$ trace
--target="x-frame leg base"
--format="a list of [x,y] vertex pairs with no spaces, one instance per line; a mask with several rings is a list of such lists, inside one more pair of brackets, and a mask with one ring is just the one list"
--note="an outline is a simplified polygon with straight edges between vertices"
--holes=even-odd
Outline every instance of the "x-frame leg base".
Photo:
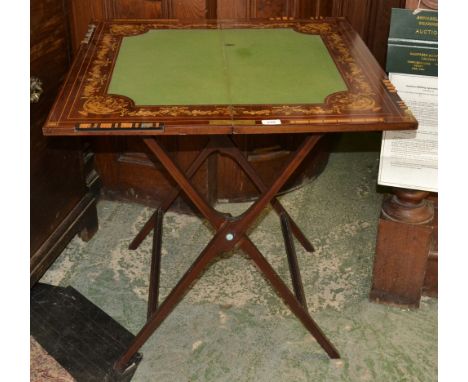
[[[237,147],[235,147],[231,139],[225,136],[214,136],[209,138],[209,144],[203,149],[185,172],[186,179],[191,179],[200,167],[209,156],[215,152],[221,152],[222,154],[230,156],[233,160],[237,162],[260,192],[264,192],[267,187],[250,164]],[[313,246],[286,211],[278,200],[274,197],[271,201],[272,208],[280,215],[284,215],[289,221],[289,228],[298,241],[299,241],[306,251],[313,252],[314,250]],[[157,216],[156,211],[145,224],[130,244],[129,249],[133,250],[137,249],[142,242],[155,226]],[[180,188],[174,188],[165,198],[162,202],[159,208],[165,214],[180,193]]]
[[[293,283],[296,295],[294,295],[256,247],[246,235],[246,231],[270,202],[276,211],[274,199],[277,193],[319,140],[322,135],[309,135],[301,145],[290,158],[277,178],[268,189],[260,182],[255,183],[262,193],[256,202],[252,205],[241,215],[237,217],[228,217],[213,209],[190,183],[191,171],[193,166],[184,174],[159,144],[156,138],[142,138],[147,146],[201,213],[212,225],[216,229],[216,233],[194,262],[160,306],[156,303],[149,301],[149,317],[147,322],[137,335],[127,350],[114,365],[116,370],[124,369],[133,356],[178,304],[196,280],[215,257],[236,247],[242,249],[253,261],[278,294],[331,358],[340,358],[339,353],[311,317],[307,310],[298,268],[288,224],[292,221],[281,206],[280,213],[292,278],[295,271],[299,276]],[[246,170],[242,154],[238,158],[234,149],[232,156],[250,177],[248,165]],[[157,247],[160,234],[155,231],[154,243]],[[161,220],[155,220],[156,228],[162,225]],[[232,146],[228,137],[224,137],[224,142]],[[153,262],[158,260],[153,247]],[[153,263],[151,272],[160,271],[154,267]],[[156,214],[162,220],[161,211]],[[149,288],[158,287],[157,282]]]

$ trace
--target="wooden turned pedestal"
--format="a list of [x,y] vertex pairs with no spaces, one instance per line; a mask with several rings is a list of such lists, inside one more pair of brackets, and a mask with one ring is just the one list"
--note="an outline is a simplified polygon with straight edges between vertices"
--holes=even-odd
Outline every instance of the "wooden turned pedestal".
[[[427,199],[429,192],[393,188],[394,194],[386,198],[383,202],[377,237],[376,253],[374,261],[373,280],[370,297],[372,301],[390,304],[402,305],[410,307],[418,307],[425,282],[428,259],[434,239],[435,224],[433,203]],[[437,259],[435,264],[437,268]]]
[[384,200],[382,207],[382,215],[387,219],[398,222],[417,225],[429,223],[434,218],[434,209],[431,203],[425,199],[429,196],[429,192],[396,188],[393,189],[394,195]]

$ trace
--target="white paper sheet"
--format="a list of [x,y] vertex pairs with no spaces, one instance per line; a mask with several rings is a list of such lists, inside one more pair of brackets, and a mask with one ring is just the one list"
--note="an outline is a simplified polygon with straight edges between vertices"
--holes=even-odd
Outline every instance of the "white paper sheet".
[[387,131],[383,133],[378,182],[379,184],[403,188],[437,192],[438,170],[438,77],[390,73],[389,78],[397,90],[399,95],[413,113],[419,123],[418,131]]

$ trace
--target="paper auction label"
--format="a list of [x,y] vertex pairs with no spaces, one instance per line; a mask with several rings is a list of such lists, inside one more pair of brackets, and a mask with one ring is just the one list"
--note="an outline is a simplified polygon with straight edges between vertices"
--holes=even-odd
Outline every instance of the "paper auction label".
[[270,119],[268,120],[263,120],[261,121],[263,125],[281,125],[281,120],[279,119]]

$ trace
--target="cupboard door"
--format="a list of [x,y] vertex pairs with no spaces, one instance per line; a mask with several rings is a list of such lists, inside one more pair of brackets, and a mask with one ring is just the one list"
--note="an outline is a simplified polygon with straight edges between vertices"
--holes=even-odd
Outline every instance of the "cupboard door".
[[61,0],[32,0],[31,4],[30,69],[31,75],[41,81],[42,93],[36,103],[32,103],[30,109],[30,168],[31,182],[30,186],[31,208],[31,252],[34,253],[60,223],[77,202],[85,186],[81,184],[79,176],[63,178],[61,175],[68,165],[72,172],[79,168],[79,153],[75,150],[68,150],[74,145],[67,140],[65,148],[63,139],[53,139],[45,138],[42,134],[42,126],[51,107],[69,65],[65,16]]
[[[30,70],[35,96],[30,105],[30,251],[31,281],[34,283],[53,261],[68,242],[76,233],[86,228],[75,215],[82,212],[85,218],[96,218],[95,206],[87,196],[87,189],[84,174],[83,154],[80,148],[78,139],[68,138],[45,138],[42,133],[42,127],[53,103],[70,64],[66,9],[62,0],[32,0],[30,3],[31,11],[30,40]],[[90,236],[97,227],[97,221],[90,222]]]

